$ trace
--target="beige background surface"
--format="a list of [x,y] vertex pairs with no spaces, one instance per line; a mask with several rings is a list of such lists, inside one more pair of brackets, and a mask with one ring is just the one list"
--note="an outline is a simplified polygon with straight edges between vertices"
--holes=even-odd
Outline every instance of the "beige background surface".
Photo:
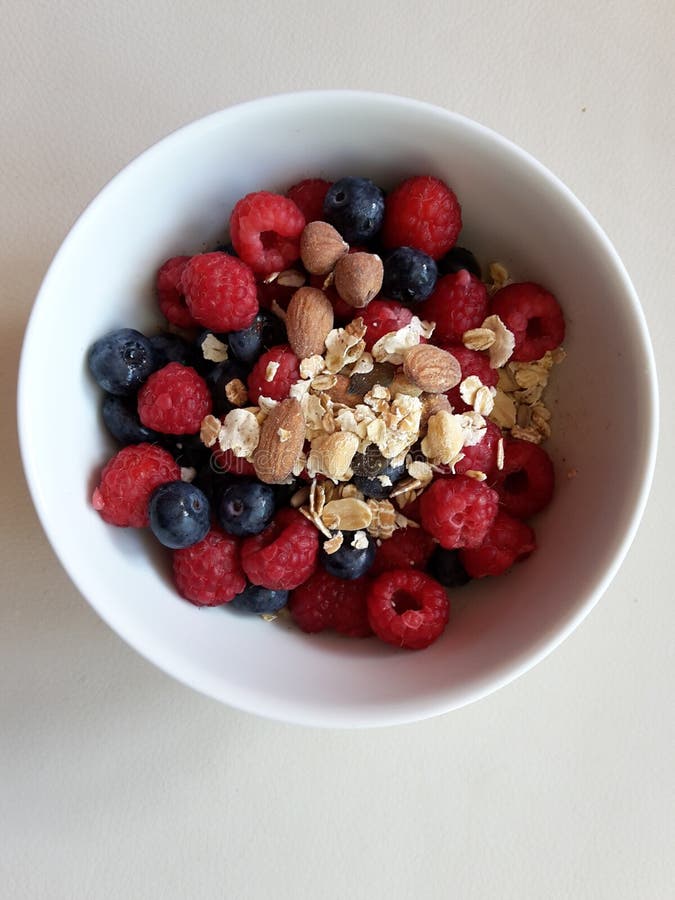
[[[467,898],[671,898],[675,876],[673,655],[673,414],[668,392],[674,376],[672,279],[675,9],[669,0],[598,2],[540,0],[431,2],[139,3],[3,1],[0,37],[0,243],[3,495],[0,625],[0,895],[9,898]],[[647,515],[628,560],[601,604],[565,646],[521,680],[476,705],[427,723],[375,732],[324,732],[274,724],[223,708],[169,679],[132,652],[96,617],[62,572],[39,527],[23,482],[14,432],[14,392],[20,341],[35,293],[55,250],[90,197],[138,152],[181,124],[240,99],[306,87],[364,87],[411,95],[466,113],[526,147],[565,180],[603,224],[631,272],[652,329],[665,401],[659,467]],[[62,399],[56,382],[45,386],[45,440]],[[626,410],[626,440],[631,440],[631,410]]]

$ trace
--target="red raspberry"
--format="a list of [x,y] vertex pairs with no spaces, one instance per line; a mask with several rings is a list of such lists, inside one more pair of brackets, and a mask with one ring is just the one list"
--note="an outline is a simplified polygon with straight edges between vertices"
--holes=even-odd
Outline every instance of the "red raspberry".
[[289,304],[292,297],[298,288],[291,286],[279,285],[276,279],[272,283],[259,282],[257,285],[257,295],[259,306],[266,309],[271,309],[275,301],[284,311],[287,310]]
[[368,598],[368,615],[371,627],[380,639],[395,646],[410,649],[424,649],[434,642],[443,632],[449,618],[450,605],[445,591],[441,585],[429,576],[419,571],[407,569],[394,569],[379,576],[373,583]]
[[462,226],[461,207],[454,192],[442,181],[430,176],[419,176],[407,179],[394,190],[386,199],[385,215],[382,234],[385,247],[390,248],[409,246],[419,249],[436,259],[444,255],[455,243]]
[[409,503],[401,509],[401,513],[407,518],[421,525],[421,507],[420,509],[421,494],[413,501]]
[[303,180],[288,189],[286,196],[296,204],[304,216],[306,223],[323,219],[323,205],[326,194],[332,183],[319,178],[311,178]]
[[421,500],[422,523],[427,532],[437,539],[443,548],[450,549],[480,546],[497,512],[498,504],[498,494],[484,483],[482,483],[461,474],[452,477],[436,479],[422,495]]
[[187,307],[182,282],[182,276],[185,268],[191,257],[186,256],[176,256],[166,261],[158,270],[156,282],[156,291],[161,312],[170,323],[181,328],[191,328],[197,325]]
[[480,326],[488,314],[489,301],[485,285],[474,275],[466,269],[441,277],[437,283],[434,291],[430,298],[419,305],[419,318],[437,323],[432,339],[436,344],[461,343],[464,332]]
[[[451,344],[443,348],[453,355],[460,365],[462,380],[471,376],[477,376],[483,385],[490,386],[496,386],[498,382],[498,371],[491,367],[488,355],[478,351],[471,350],[459,344]],[[446,393],[455,412],[464,412],[472,409],[461,398],[459,384]]]
[[213,452],[212,459],[212,463],[215,471],[219,473],[230,473],[235,475],[256,477],[255,467],[244,458],[235,456],[231,450],[223,451],[218,449]]
[[[291,386],[300,380],[299,361],[288,345],[279,345],[264,353],[255,364],[248,377],[248,390],[250,402],[256,403],[261,395],[279,401],[288,397]],[[268,367],[271,363],[272,378],[268,378]]]
[[194,434],[199,431],[202,419],[212,411],[212,400],[206,381],[192,368],[173,361],[149,377],[138,393],[138,411],[141,422],[147,427],[164,434]]
[[354,307],[353,307],[341,298],[334,287],[330,286],[325,288],[323,286],[326,279],[325,275],[312,275],[310,278],[310,286],[323,290],[333,307],[334,315],[336,322],[346,322],[350,321],[358,314]]
[[289,602],[289,610],[296,624],[306,633],[316,633],[331,628],[344,635],[351,637],[366,637],[373,634],[368,621],[367,598],[370,580],[367,576],[354,580],[346,580],[334,577],[320,568],[306,581],[292,592]]
[[396,331],[409,324],[413,317],[413,311],[396,301],[390,300],[375,299],[360,313],[367,328],[364,339],[366,343],[366,349],[370,351],[375,342],[388,333]]
[[247,582],[241,567],[239,556],[239,540],[214,527],[203,540],[187,548],[173,551],[173,569],[175,585],[183,598],[198,606],[217,606],[229,602],[246,587]]
[[504,574],[517,562],[523,560],[536,549],[536,541],[534,532],[528,525],[500,510],[497,515],[480,547],[473,549],[464,549],[460,551],[460,560],[466,571],[473,579]]
[[271,589],[281,589],[290,590],[296,588],[305,581],[315,571],[319,544],[318,533],[315,527],[296,510],[289,508],[282,508],[277,514],[272,524],[259,534],[246,538],[243,543],[241,557],[244,571],[252,583]]
[[544,449],[530,442],[507,437],[504,442],[504,465],[502,470],[498,472],[494,485],[499,497],[501,507],[511,515],[521,519],[530,517],[544,509],[552,499],[555,481],[553,463]]
[[471,446],[467,446],[462,449],[464,456],[455,466],[455,474],[462,474],[469,470],[484,472],[489,478],[493,475],[496,468],[498,443],[502,435],[500,428],[490,421],[486,421],[486,433],[478,444]]
[[98,487],[93,491],[92,504],[106,522],[118,526],[145,527],[149,523],[147,507],[151,493],[161,484],[180,479],[180,468],[171,455],[163,449],[155,445],[145,443],[125,447],[109,460],[103,469]]
[[283,196],[265,191],[260,191],[247,195],[237,202],[231,215],[230,222],[231,239],[238,256],[258,274],[266,275],[285,269],[300,257],[300,237],[305,225],[305,217],[293,201]]
[[418,569],[424,568],[436,545],[432,537],[421,528],[408,527],[396,530],[390,538],[382,541],[376,552],[375,560],[369,572],[370,577],[374,577],[386,571],[407,567]]
[[527,282],[510,284],[496,292],[492,299],[492,313],[496,314],[513,333],[515,338],[515,346],[512,356],[513,360],[526,362],[539,359],[548,351],[556,348],[564,341],[565,331],[565,323],[562,311],[555,297],[538,284]]
[[187,264],[183,273],[182,282],[188,308],[194,320],[205,327],[220,332],[234,331],[249,327],[259,309],[255,279],[252,272],[241,260],[222,252],[211,252],[193,256]]

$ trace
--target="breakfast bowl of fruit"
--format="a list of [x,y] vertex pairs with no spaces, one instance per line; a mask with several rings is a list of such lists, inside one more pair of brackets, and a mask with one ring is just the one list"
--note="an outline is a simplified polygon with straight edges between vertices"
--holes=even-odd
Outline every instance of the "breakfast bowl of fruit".
[[[301,724],[352,727],[401,723],[444,713],[494,691],[534,665],[573,631],[603,593],[627,552],[644,508],[653,470],[657,430],[656,376],[646,324],[629,277],[605,234],[573,194],[531,156],[473,121],[423,103],[385,95],[337,91],[276,96],[233,107],[192,123],[143,153],[104,188],[71,230],[46,275],[26,331],[19,382],[19,429],[26,476],[44,528],[65,569],[88,601],[123,639],[166,672],[208,695],[240,709]],[[59,386],[58,416],[44,409],[44,384]],[[59,342],[58,367],[50,349]]]

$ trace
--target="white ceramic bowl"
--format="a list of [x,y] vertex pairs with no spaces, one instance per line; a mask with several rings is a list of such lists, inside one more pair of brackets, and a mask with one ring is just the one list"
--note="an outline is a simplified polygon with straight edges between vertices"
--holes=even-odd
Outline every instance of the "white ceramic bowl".
[[[233,107],[186,126],[141,155],[108,184],[76,223],[53,261],[37,298],[25,338],[19,384],[20,437],[26,474],[42,524],[63,565],[84,596],[117,633],[160,668],[202,692],[237,707],[282,720],[324,726],[367,726],[406,722],[446,712],[485,695],[524,672],[558,645],[583,619],[612,579],[635,533],[646,500],[653,468],[657,430],[656,375],[645,321],[627,273],[603,231],[572,193],[536,160],[500,136],[463,117],[429,105],[392,96],[338,91],[277,96]],[[422,173],[439,175],[454,187],[462,204],[465,226],[460,241],[483,260],[500,260],[518,277],[541,281],[558,296],[566,315],[568,360],[554,372],[554,435],[549,447],[557,468],[558,486],[553,504],[536,522],[539,552],[507,576],[471,585],[454,595],[458,599],[445,636],[425,652],[401,652],[379,642],[306,635],[282,623],[269,624],[222,609],[200,610],[181,600],[173,590],[165,558],[147,533],[108,527],[90,507],[91,486],[112,448],[97,413],[101,396],[85,370],[86,349],[103,332],[123,325],[144,328],[158,323],[152,296],[153,274],[168,256],[199,251],[223,235],[232,204],[249,190],[282,189],[306,176],[367,175],[387,188],[404,176]],[[60,391],[58,415],[50,415],[45,386]]]

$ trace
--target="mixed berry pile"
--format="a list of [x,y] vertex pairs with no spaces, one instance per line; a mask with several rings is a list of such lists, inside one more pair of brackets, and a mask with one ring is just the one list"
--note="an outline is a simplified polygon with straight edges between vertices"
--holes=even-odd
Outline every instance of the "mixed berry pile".
[[305,633],[333,629],[349,637],[375,636],[400,648],[423,649],[439,637],[449,621],[451,592],[473,579],[504,574],[536,549],[535,532],[526,521],[549,505],[554,491],[554,466],[541,444],[550,434],[550,416],[543,395],[551,368],[563,358],[564,319],[556,298],[538,283],[510,283],[505,269],[496,263],[485,276],[472,252],[456,245],[462,224],[460,204],[451,188],[432,176],[409,177],[387,194],[367,178],[306,179],[282,194],[258,190],[236,203],[229,222],[230,243],[208,252],[168,259],[156,273],[156,300],[167,325],[162,333],[148,336],[127,328],[104,335],[89,349],[89,368],[103,392],[103,422],[121,447],[103,469],[91,503],[107,523],[122,527],[148,528],[172,554],[174,581],[182,598],[200,607],[225,605],[269,618],[286,609]]

